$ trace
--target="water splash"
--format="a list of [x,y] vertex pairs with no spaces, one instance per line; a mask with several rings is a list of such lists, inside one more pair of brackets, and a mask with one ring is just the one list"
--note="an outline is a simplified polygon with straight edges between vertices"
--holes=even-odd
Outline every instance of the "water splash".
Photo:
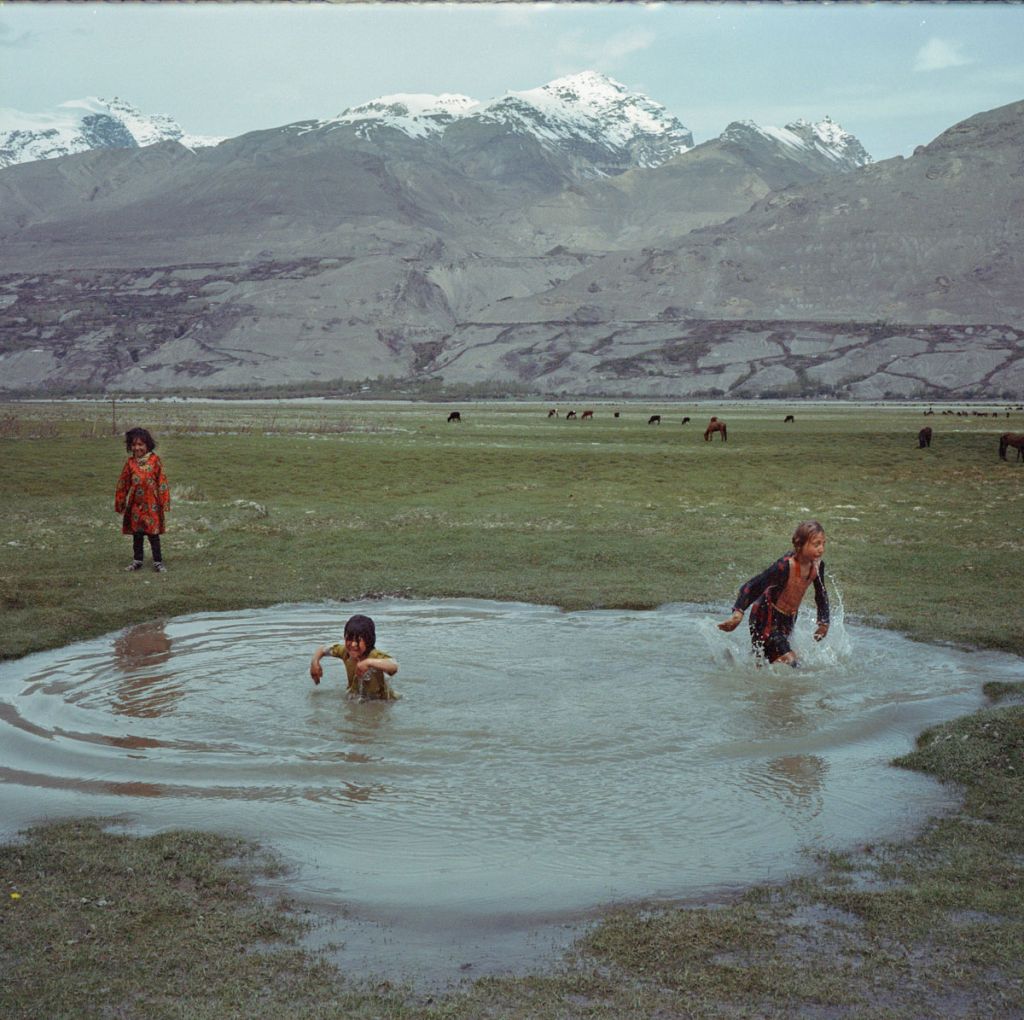
[[[801,670],[839,669],[849,667],[854,657],[854,645],[845,623],[845,609],[842,593],[834,579],[830,578],[830,622],[828,634],[822,642],[815,641],[816,618],[813,605],[801,609],[791,636],[791,645],[797,653]],[[752,652],[747,615],[739,626],[730,633],[720,631],[717,625],[723,617],[703,619],[698,624],[698,630],[712,660],[725,668],[737,668],[747,673],[765,668],[775,671],[791,670],[792,666],[781,664],[769,665]]]

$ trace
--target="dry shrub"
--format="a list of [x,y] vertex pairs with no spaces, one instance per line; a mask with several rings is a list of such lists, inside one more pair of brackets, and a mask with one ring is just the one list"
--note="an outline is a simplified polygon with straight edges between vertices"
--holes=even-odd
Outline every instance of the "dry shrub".
[[9,414],[0,418],[0,438],[50,439],[60,436],[60,423],[55,419],[43,419],[38,421],[22,420],[15,414]]
[[193,485],[171,486],[172,501],[181,502],[202,502],[207,500],[207,496],[199,490]]

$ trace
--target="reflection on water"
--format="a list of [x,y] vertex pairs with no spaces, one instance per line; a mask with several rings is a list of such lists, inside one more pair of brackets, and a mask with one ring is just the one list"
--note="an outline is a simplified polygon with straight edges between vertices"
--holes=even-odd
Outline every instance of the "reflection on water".
[[114,660],[123,677],[117,684],[115,699],[112,708],[115,713],[141,717],[158,716],[172,710],[175,702],[182,697],[183,692],[172,669],[157,669],[169,663],[171,656],[171,643],[163,623],[155,622],[130,627],[119,636],[114,645]]
[[790,798],[802,802],[816,814],[823,804],[817,795],[821,793],[828,766],[826,761],[818,755],[787,755],[772,760],[766,763],[764,775],[771,785],[772,793],[782,799]]
[[[0,666],[0,836],[46,816],[128,813],[145,829],[195,825],[252,836],[280,849],[295,867],[288,894],[344,904],[351,915],[379,922],[389,957],[444,946],[460,958],[501,945],[508,933],[626,898],[699,895],[721,886],[784,878],[803,865],[803,848],[834,849],[899,835],[945,804],[948,794],[929,779],[888,766],[925,726],[976,709],[985,679],[1019,680],[1024,672],[1017,658],[918,645],[891,633],[845,627],[840,606],[827,642],[811,643],[811,620],[801,620],[795,636],[804,668],[755,667],[741,632],[725,636],[715,628],[716,613],[676,604],[653,612],[605,611],[570,613],[533,605],[448,600],[433,602],[385,601],[371,607],[382,643],[401,663],[396,704],[346,700],[344,671],[331,663],[319,688],[307,677],[311,649],[339,637],[344,619],[368,606],[321,604],[189,616],[136,628]],[[358,941],[373,968],[374,941],[363,932]],[[629,658],[636,647],[645,649],[641,668]]]

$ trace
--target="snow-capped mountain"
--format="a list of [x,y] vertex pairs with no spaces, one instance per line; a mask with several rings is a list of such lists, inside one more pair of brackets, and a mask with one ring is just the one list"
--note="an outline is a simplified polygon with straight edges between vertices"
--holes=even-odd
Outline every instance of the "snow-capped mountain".
[[387,127],[396,129],[413,138],[422,138],[441,134],[449,124],[479,109],[481,104],[468,96],[446,93],[441,95],[423,94],[396,94],[381,97],[347,109],[334,118],[301,125],[300,134],[343,124],[359,125],[361,136],[368,137],[375,128]]
[[144,114],[136,107],[116,97],[111,101],[91,97],[62,103],[51,113],[29,114],[10,109],[0,109],[0,167],[69,155],[99,148],[135,148],[173,139],[190,148],[216,145],[224,139],[189,134],[170,116]]
[[349,124],[357,125],[360,136],[369,138],[382,129],[395,129],[415,138],[442,137],[453,124],[467,122],[501,127],[530,135],[546,147],[568,152],[581,146],[606,151],[612,159],[596,159],[598,172],[619,172],[631,166],[652,168],[693,147],[692,133],[660,104],[599,72],[588,71],[555,80],[537,89],[509,92],[499,98],[482,102],[463,95],[398,94],[382,97],[349,109],[328,120],[301,125],[302,132]]
[[856,137],[826,116],[823,120],[813,123],[801,118],[780,128],[759,125],[750,120],[737,121],[730,124],[720,136],[720,140],[746,146],[768,143],[788,151],[791,156],[802,161],[822,159],[834,165],[834,169],[851,170],[872,163],[873,159]]
[[[482,101],[461,94],[392,94],[352,107],[327,120],[298,122],[280,130],[300,136],[346,128],[365,140],[384,142],[393,130],[415,140],[431,140],[463,153],[499,153],[503,168],[489,168],[499,179],[504,169],[514,176],[522,170],[509,156],[517,136],[544,150],[580,179],[617,175],[634,168],[653,169],[694,148],[693,134],[659,102],[593,70],[559,78],[538,88],[508,92],[498,98]],[[225,139],[189,134],[170,116],[146,114],[118,97],[108,101],[94,97],[65,102],[51,112],[34,115],[0,108],[0,167],[69,155],[99,148],[136,148],[171,139],[191,149],[214,146]],[[827,117],[815,123],[800,119],[781,128],[760,126],[749,120],[730,123],[719,139],[781,162],[798,162],[815,173],[853,170],[873,160],[856,138]]]

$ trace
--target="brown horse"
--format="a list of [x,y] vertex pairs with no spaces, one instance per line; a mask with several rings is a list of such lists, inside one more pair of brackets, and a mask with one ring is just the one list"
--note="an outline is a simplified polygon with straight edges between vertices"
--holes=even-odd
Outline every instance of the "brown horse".
[[929,427],[925,427],[920,430],[918,434],[919,448],[930,447],[933,433],[933,430]]
[[1024,434],[1003,433],[1000,437],[999,444],[999,455],[1001,459],[1007,460],[1006,452],[1008,447],[1012,447],[1016,448],[1017,454],[1016,460],[1024,459]]
[[704,437],[705,441],[710,441],[714,433],[720,433],[723,441],[727,441],[727,432],[726,423],[713,416],[710,421],[704,433]]
[[582,413],[581,420],[585,420],[592,419],[594,414],[593,410],[584,410]]

